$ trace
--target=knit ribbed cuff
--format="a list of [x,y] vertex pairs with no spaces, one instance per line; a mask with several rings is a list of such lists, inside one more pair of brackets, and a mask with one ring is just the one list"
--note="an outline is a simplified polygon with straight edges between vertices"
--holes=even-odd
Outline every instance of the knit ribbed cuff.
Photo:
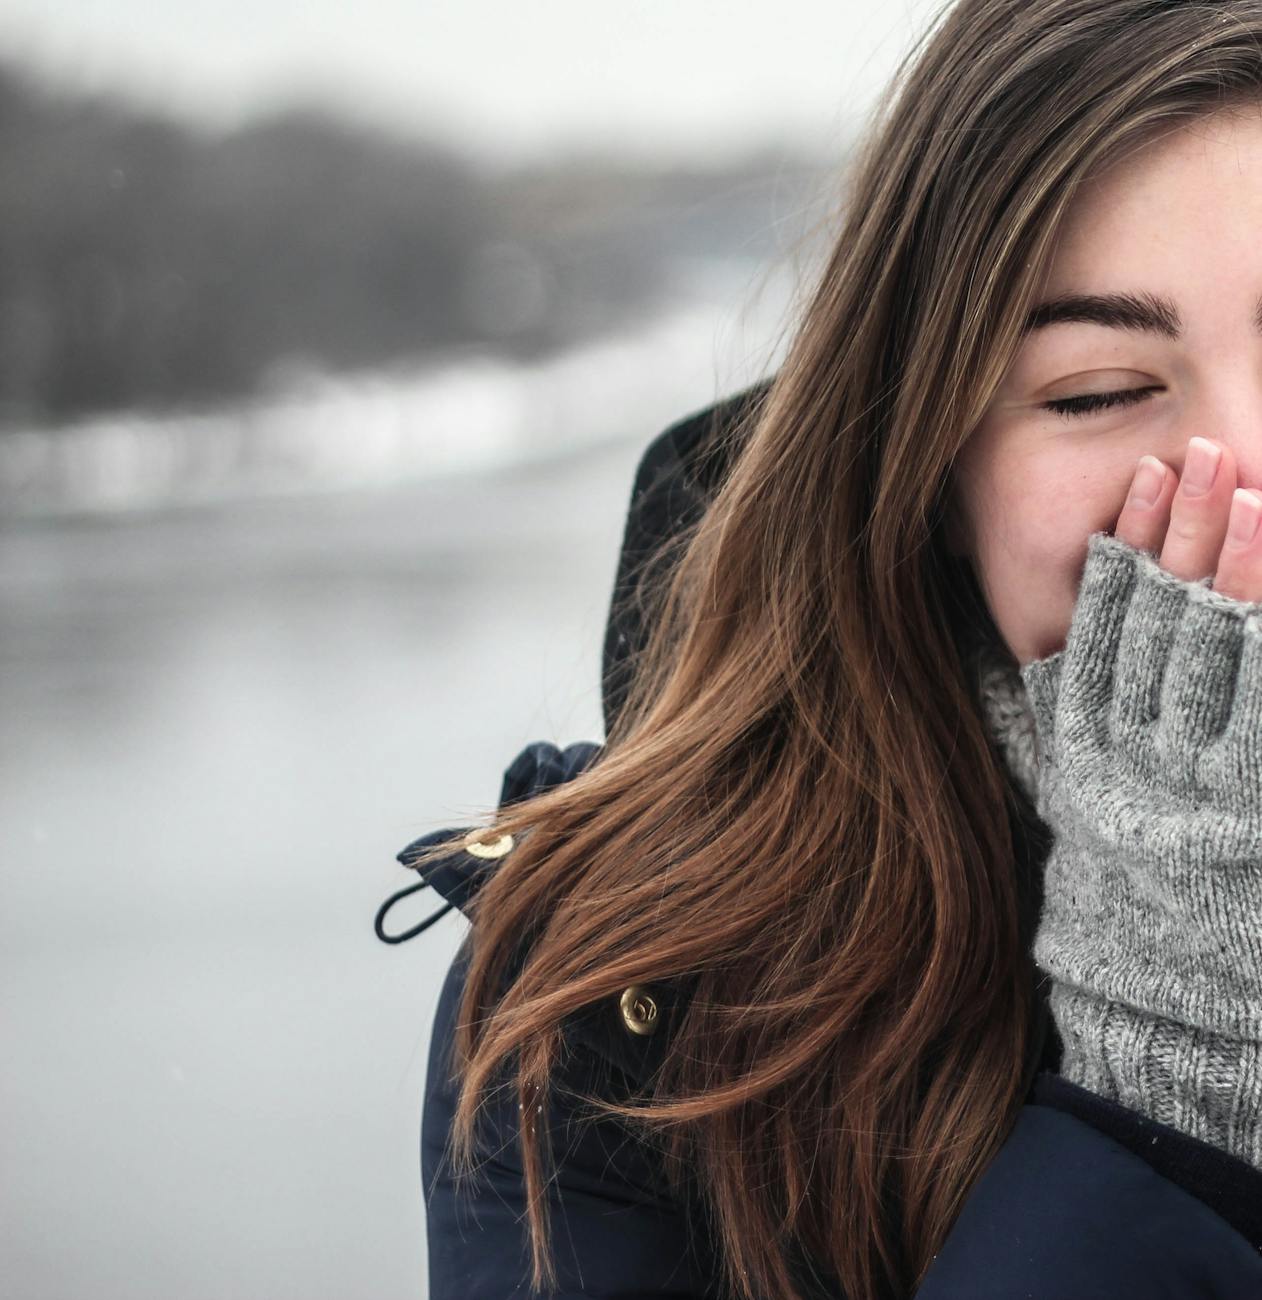
[[1050,1009],[1065,1047],[1058,1072],[1069,1081],[1210,1144],[1262,1170],[1262,1045],[1256,1040],[1237,1039],[1205,1031],[1054,980],[1049,995]]

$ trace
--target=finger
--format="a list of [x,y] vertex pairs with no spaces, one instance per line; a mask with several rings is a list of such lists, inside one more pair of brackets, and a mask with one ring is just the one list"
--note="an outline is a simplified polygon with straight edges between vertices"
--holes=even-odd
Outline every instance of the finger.
[[1213,584],[1214,590],[1241,601],[1252,602],[1262,601],[1262,507],[1262,493],[1254,489],[1237,489],[1233,494],[1226,536]]
[[1171,503],[1179,481],[1171,469],[1155,456],[1145,455],[1139,460],[1126,502],[1114,529],[1114,535],[1136,548],[1157,555],[1161,552],[1169,522]]
[[1118,650],[1118,662],[1126,667],[1116,676],[1110,719],[1116,733],[1130,735],[1135,759],[1145,774],[1151,774],[1150,764],[1154,757],[1149,729],[1159,715],[1162,685],[1170,652],[1187,606],[1187,587],[1162,570],[1153,555],[1137,565],[1137,582],[1127,611]]
[[1204,748],[1226,725],[1235,691],[1223,688],[1223,683],[1235,683],[1242,645],[1240,612],[1201,588],[1199,597],[1189,593],[1183,615],[1176,631],[1162,683],[1154,744],[1163,770],[1182,790],[1194,790]]
[[1181,579],[1193,581],[1206,578],[1215,573],[1225,537],[1230,504],[1236,481],[1234,457],[1229,448],[1203,437],[1194,437],[1189,441],[1178,489],[1171,504],[1171,516],[1160,558],[1161,567]]
[[1121,540],[1101,532],[1089,536],[1087,557],[1065,646],[1063,666],[1057,681],[1068,684],[1085,707],[1057,721],[1063,728],[1062,741],[1071,745],[1099,726],[1113,694],[1116,658],[1124,620],[1143,562],[1155,567],[1155,560],[1141,556],[1139,566],[1133,553]]
[[1201,772],[1215,790],[1230,789],[1234,798],[1250,801],[1250,806],[1257,806],[1257,800],[1262,797],[1262,620],[1256,615],[1247,615],[1244,622],[1240,663],[1237,672],[1232,710],[1220,744],[1205,754]]

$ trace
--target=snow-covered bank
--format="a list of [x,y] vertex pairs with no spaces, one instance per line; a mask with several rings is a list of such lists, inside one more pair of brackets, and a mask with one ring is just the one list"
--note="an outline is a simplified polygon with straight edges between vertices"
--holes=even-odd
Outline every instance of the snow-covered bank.
[[528,366],[491,355],[460,355],[420,367],[351,375],[290,374],[269,397],[208,412],[161,416],[139,413],[98,417],[60,428],[19,430],[0,436],[0,510],[8,517],[127,511],[356,488],[457,475],[548,458],[662,424],[761,377],[780,359],[772,347],[792,290],[785,270],[762,277],[747,267],[701,262],[681,270],[682,298],[651,320]]

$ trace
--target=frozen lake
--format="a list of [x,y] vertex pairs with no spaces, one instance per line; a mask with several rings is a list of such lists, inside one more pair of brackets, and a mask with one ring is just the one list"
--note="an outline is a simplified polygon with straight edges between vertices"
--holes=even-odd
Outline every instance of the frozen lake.
[[[422,1299],[428,1290],[418,1136],[430,1027],[440,981],[468,923],[454,910],[423,935],[396,948],[378,942],[371,921],[384,897],[414,880],[393,855],[423,831],[466,824],[497,802],[503,770],[529,741],[603,740],[599,669],[605,622],[635,465],[649,441],[671,422],[771,372],[778,344],[769,342],[793,286],[783,269],[751,307],[749,267],[699,267],[693,294],[657,319],[529,369],[461,362],[426,374],[315,382],[261,407],[168,421],[137,415],[9,436],[0,447],[0,953],[0,1159],[3,1163],[0,1268],[16,1300]],[[424,890],[390,918],[396,932],[442,903]]]
[[[455,911],[411,943],[390,949],[375,939],[371,918],[384,896],[412,880],[393,857],[413,837],[497,800],[502,769],[529,740],[601,739],[599,648],[636,459],[662,421],[557,460],[400,487],[142,514],[11,521],[0,530],[3,888],[2,1081],[4,1291],[22,1300],[259,1297],[311,1300],[425,1296],[425,1244],[417,1146],[429,1027],[440,979],[467,923]],[[442,901],[425,890],[391,918],[395,930]]]

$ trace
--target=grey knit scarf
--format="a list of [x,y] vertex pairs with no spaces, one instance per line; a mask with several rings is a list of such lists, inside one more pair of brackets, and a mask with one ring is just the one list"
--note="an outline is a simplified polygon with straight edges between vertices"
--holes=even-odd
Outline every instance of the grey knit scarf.
[[980,643],[969,660],[982,716],[1008,768],[1054,833],[1032,956],[1050,978],[1049,1005],[1065,1049],[1060,1071],[1068,1080],[1228,1152],[1262,1170],[1262,604],[1239,603],[1213,591],[1209,580],[1185,583],[1160,568],[1155,558],[1103,533],[1093,534],[1067,643],[1063,651],[1019,669],[1005,645]]

